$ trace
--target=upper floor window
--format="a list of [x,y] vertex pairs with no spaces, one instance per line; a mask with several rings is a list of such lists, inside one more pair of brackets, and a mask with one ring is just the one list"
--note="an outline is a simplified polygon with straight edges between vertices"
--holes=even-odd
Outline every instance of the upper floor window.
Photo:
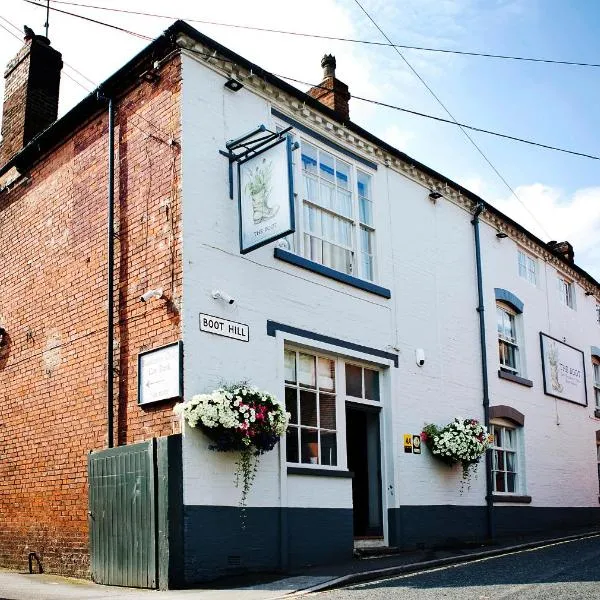
[[520,364],[519,348],[516,317],[515,312],[506,305],[502,303],[497,303],[497,324],[499,351],[500,370],[516,375],[520,372]]
[[571,309],[575,309],[575,290],[573,282],[559,275],[558,279],[558,283],[560,300],[562,304],[571,308]]
[[595,401],[595,405],[597,409],[600,409],[600,360],[594,358],[593,363],[593,381]]
[[537,260],[533,257],[521,250],[518,250],[518,263],[519,275],[534,285],[537,285]]
[[300,237],[301,253],[305,258],[350,275],[371,281],[375,280],[375,232],[373,214],[372,176],[352,164],[308,142],[301,140],[301,205],[300,209],[301,233]]

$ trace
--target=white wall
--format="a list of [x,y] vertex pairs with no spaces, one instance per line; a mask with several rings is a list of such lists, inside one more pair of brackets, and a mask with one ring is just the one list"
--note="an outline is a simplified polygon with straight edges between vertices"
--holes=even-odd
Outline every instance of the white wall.
[[[185,355],[184,376],[186,397],[215,388],[219,383],[247,379],[283,398],[283,334],[268,338],[265,325],[268,319],[382,350],[398,347],[399,367],[394,368],[390,361],[305,340],[311,346],[377,362],[384,370],[384,508],[408,504],[485,504],[485,477],[482,465],[470,489],[460,492],[460,472],[435,463],[425,448],[420,456],[403,453],[402,433],[419,433],[426,422],[446,423],[456,416],[483,418],[476,278],[472,219],[464,209],[442,198],[435,203],[428,199],[428,189],[380,163],[373,179],[379,284],[392,290],[391,301],[277,260],[273,256],[274,243],[242,257],[239,253],[237,201],[229,200],[227,160],[217,152],[230,140],[262,123],[273,126],[269,102],[245,88],[234,94],[223,88],[224,77],[183,56],[183,240],[184,286],[183,324]],[[585,351],[588,369],[590,345],[600,345],[592,304],[578,289],[577,312],[559,305],[552,266],[540,269],[540,284],[536,289],[518,276],[516,246],[512,239],[497,240],[494,229],[483,222],[481,226],[491,405],[507,404],[525,414],[527,492],[538,506],[597,506],[597,485],[594,433],[599,424],[592,410],[556,400],[543,394],[538,331],[543,331]],[[248,504],[255,506],[306,506],[351,507],[350,479],[287,476],[281,447],[264,457]],[[233,457],[208,451],[204,434],[184,429],[184,503],[236,505],[240,494],[232,487]],[[527,375],[535,383],[532,389],[498,378],[494,287],[506,288],[523,300]],[[246,343],[199,332],[200,311],[250,325],[250,342]],[[211,298],[212,289],[223,289],[237,300],[232,307]],[[415,349],[425,350],[425,366],[416,366]]]

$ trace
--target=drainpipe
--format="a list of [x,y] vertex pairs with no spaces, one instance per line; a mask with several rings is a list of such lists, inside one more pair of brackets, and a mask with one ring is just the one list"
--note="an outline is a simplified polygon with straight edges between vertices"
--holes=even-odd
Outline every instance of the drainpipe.
[[114,283],[114,239],[115,235],[114,228],[114,124],[115,120],[113,99],[104,97],[99,94],[99,98],[108,99],[108,210],[107,239],[107,295],[108,299],[107,322],[107,395],[106,399],[107,405],[107,448],[112,448],[114,444],[114,411],[113,407],[114,385],[113,379],[114,369],[114,333],[113,329],[114,313],[113,295]]
[[[474,228],[476,268],[477,276],[478,302],[477,311],[479,315],[480,342],[481,356],[481,365],[483,389],[483,399],[484,423],[489,432],[490,425],[489,420],[489,390],[485,328],[481,254],[479,224],[479,218],[484,209],[483,203],[479,203],[476,208],[471,223]],[[495,536],[495,532],[492,493],[493,488],[492,483],[492,456],[490,451],[487,451],[485,456],[486,468],[486,496],[487,518],[487,531],[489,540],[493,540]]]

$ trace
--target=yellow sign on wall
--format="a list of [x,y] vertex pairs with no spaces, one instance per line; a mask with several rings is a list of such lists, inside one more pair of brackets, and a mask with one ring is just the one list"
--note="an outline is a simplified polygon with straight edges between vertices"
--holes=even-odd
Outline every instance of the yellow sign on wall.
[[404,434],[404,449],[405,453],[412,453],[413,449],[413,435],[409,433],[410,434]]

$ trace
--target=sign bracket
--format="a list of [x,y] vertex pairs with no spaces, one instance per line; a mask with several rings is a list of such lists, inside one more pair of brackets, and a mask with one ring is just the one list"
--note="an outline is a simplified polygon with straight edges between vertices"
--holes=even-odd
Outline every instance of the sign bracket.
[[[230,199],[234,200],[233,164],[236,163],[240,164],[268,150],[286,139],[286,134],[290,132],[294,127],[290,126],[278,132],[270,131],[263,123],[253,130],[235,139],[227,141],[225,145],[227,151],[219,150],[219,153],[227,158],[229,162],[229,195]],[[266,135],[256,138],[253,137],[266,132]]]

